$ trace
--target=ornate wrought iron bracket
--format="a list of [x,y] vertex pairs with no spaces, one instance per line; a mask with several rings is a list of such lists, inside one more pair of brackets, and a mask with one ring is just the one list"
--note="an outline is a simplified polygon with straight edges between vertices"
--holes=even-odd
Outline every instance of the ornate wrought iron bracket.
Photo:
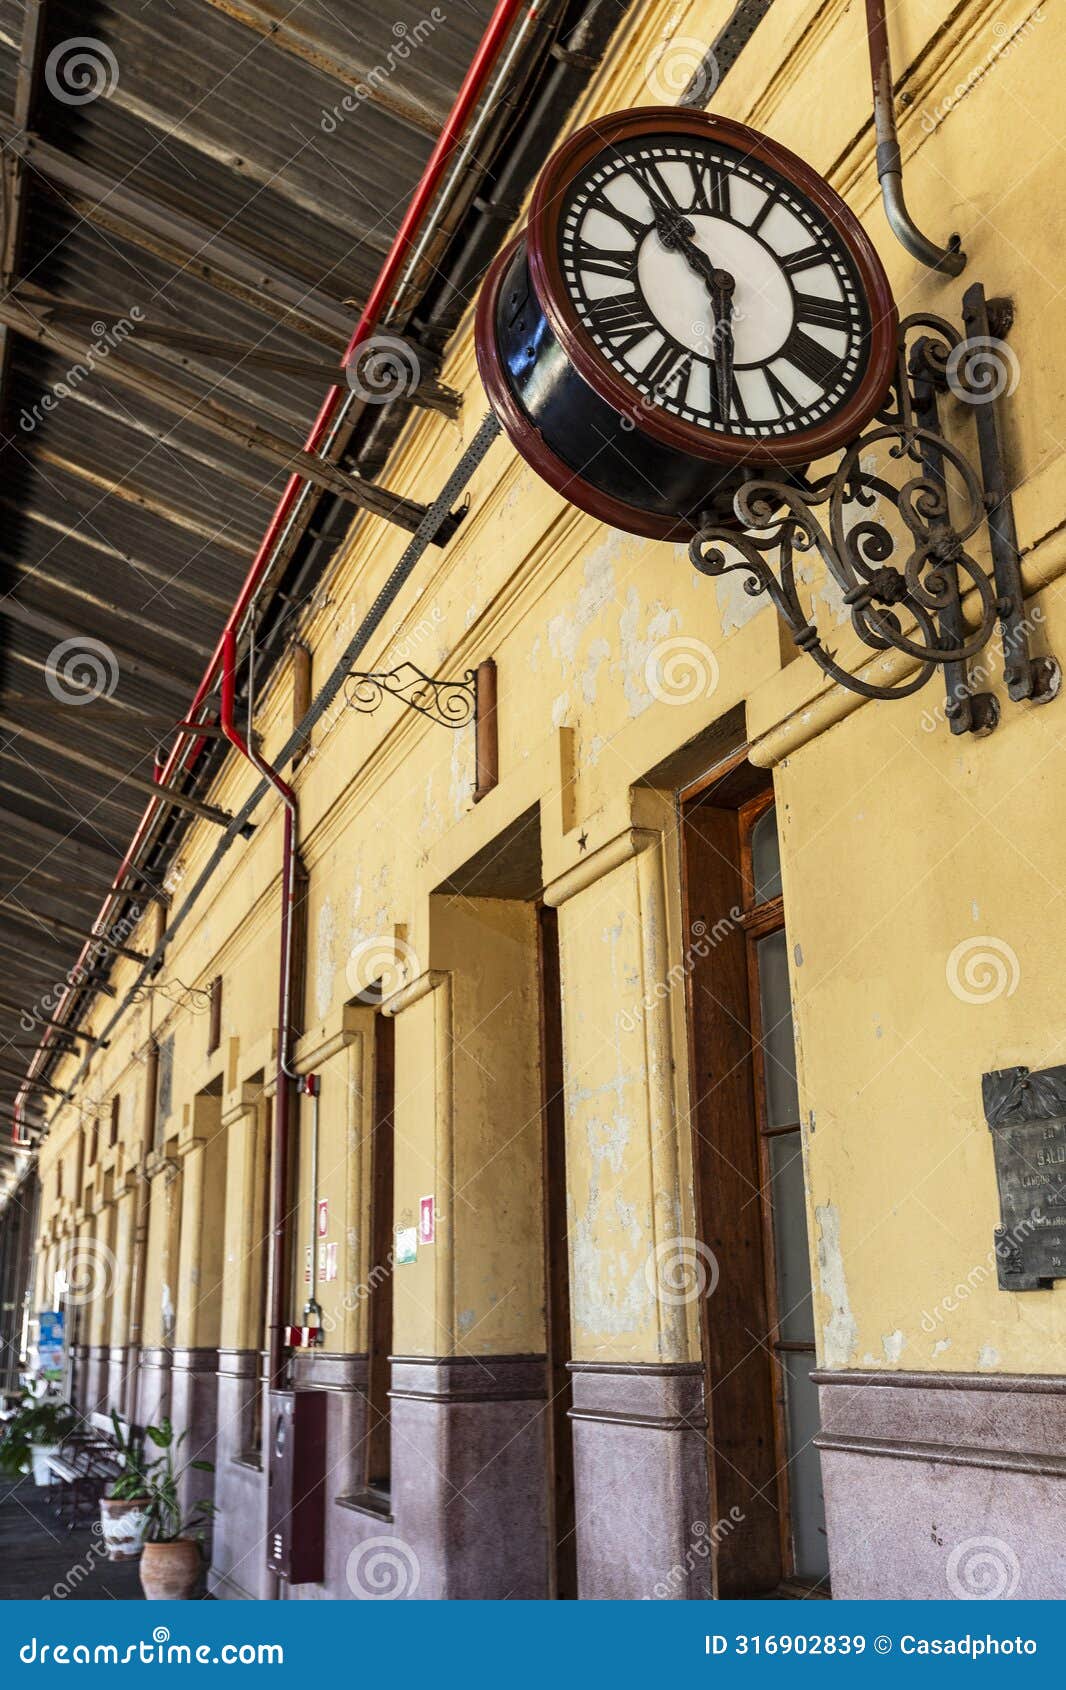
[[395,697],[432,721],[452,729],[461,729],[475,720],[477,713],[477,670],[467,670],[460,681],[432,679],[412,663],[406,662],[393,671],[385,672],[350,671],[345,686],[346,699],[350,707],[364,713],[374,713],[386,697]]
[[[1008,696],[1041,704],[1056,695],[1062,676],[1054,657],[1031,657],[1013,513],[1000,448],[997,401],[1017,384],[1017,361],[1002,337],[1009,325],[1009,310],[987,304],[981,284],[973,284],[963,297],[964,336],[942,317],[917,313],[900,324],[896,375],[885,404],[868,430],[845,448],[835,470],[813,480],[803,473],[777,480],[751,475],[733,500],[736,525],[709,521],[690,544],[693,566],[711,577],[741,570],[749,594],[768,593],[797,643],[835,682],[869,699],[898,698],[916,693],[940,667],[948,685],[944,711],[954,732],[989,733],[998,721],[998,701],[976,684],[987,675],[971,665],[1000,623]],[[809,590],[804,555],[820,557],[862,642],[876,654],[897,652],[917,663],[917,671],[882,685],[852,673],[835,659],[800,596]],[[948,394],[974,415],[978,445],[977,467],[942,431],[939,403]],[[993,572],[990,580],[968,547],[986,524]]]

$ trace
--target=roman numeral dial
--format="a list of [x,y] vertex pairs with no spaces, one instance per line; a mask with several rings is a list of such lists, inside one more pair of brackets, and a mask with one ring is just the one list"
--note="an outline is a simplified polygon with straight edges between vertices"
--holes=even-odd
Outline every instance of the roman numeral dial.
[[709,433],[770,442],[811,431],[846,406],[866,371],[871,318],[856,263],[835,224],[796,183],[755,157],[696,134],[634,136],[606,146],[568,186],[558,226],[559,257],[566,293],[581,329],[607,364],[647,403]]

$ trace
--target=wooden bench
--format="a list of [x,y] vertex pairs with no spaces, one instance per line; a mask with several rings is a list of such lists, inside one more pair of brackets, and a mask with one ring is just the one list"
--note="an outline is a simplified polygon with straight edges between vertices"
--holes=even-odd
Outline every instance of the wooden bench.
[[[59,1494],[55,1507],[57,1518],[67,1517],[68,1530],[73,1530],[83,1509],[95,1510],[106,1487],[122,1473],[124,1461],[114,1441],[112,1420],[109,1414],[95,1412],[81,1427],[66,1438],[57,1452],[47,1457],[48,1468],[59,1485]],[[132,1436],[136,1444],[143,1433],[119,1417],[124,1438]]]

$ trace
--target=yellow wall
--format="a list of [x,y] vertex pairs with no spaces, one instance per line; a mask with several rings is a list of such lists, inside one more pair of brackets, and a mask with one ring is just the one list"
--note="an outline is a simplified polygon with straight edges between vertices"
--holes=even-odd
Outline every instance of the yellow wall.
[[[310,875],[308,983],[297,1066],[322,1072],[320,1178],[343,1271],[319,1291],[334,1348],[364,1347],[373,1011],[357,1003],[351,960],[373,946],[391,955],[397,1050],[396,1224],[413,1225],[422,1195],[438,1196],[438,1242],[396,1273],[396,1348],[403,1353],[534,1351],[543,1343],[534,928],[529,904],[441,895],[441,885],[528,808],[539,804],[543,876],[561,910],[574,1355],[588,1359],[680,1360],[698,1353],[694,1310],[660,1305],[647,1279],[649,1254],[694,1232],[682,992],[653,992],[684,955],[671,795],[638,784],[665,758],[743,704],[754,759],[773,768],[780,809],[823,1363],[913,1368],[1053,1370],[1062,1324],[1055,1293],[1002,1294],[987,1265],[997,1213],[990,1141],[979,1111],[983,1069],[1060,1059],[1055,967],[1066,934],[1057,874],[1062,705],[1004,708],[1002,727],[987,741],[958,740],[928,715],[940,701],[934,683],[914,701],[858,706],[782,640],[775,612],[731,576],[716,583],[694,573],[683,548],[636,540],[584,518],[538,481],[501,437],[470,482],[470,515],[446,550],[426,556],[364,660],[371,669],[401,648],[427,671],[455,674],[491,654],[499,667],[500,786],[473,806],[473,731],[451,734],[392,704],[368,718],[334,704],[297,771],[301,852]],[[257,1346],[262,1155],[276,1035],[280,811],[266,802],[170,948],[153,992],[127,1014],[78,1087],[78,1106],[104,1114],[115,1089],[124,1099],[114,1193],[140,1161],[143,1074],[148,1037],[176,1039],[166,1167],[153,1177],[144,1342],[163,1342],[163,1285],[177,1295],[176,1342]],[[1006,408],[1007,445],[1027,581],[1044,615],[1041,649],[1065,651],[1061,398],[1066,360],[1053,318],[1065,213],[1056,182],[1065,28],[1061,9],[937,1],[891,12],[908,196],[917,222],[938,240],[962,230],[972,278],[1014,298],[1020,386]],[[878,245],[903,310],[958,314],[961,285],[917,266],[889,236],[877,192],[862,6],[779,0],[712,104],[794,148],[844,193]],[[730,9],[722,3],[640,5],[575,120],[676,94],[685,53],[711,39]],[[403,549],[405,535],[361,517],[300,627],[320,685]],[[461,422],[417,413],[395,450],[388,480],[413,498],[432,499],[485,412],[468,322],[454,340],[443,376],[464,395]],[[63,1106],[42,1149],[42,1253],[72,1231],[78,1107]],[[947,979],[958,946],[995,945],[1013,984],[971,1003]],[[198,1097],[216,1087],[217,1178],[189,1181]],[[302,1101],[294,1318],[304,1303],[303,1252],[310,1222],[308,1101]],[[681,698],[656,697],[647,673],[666,641],[681,641],[694,681]],[[290,676],[283,667],[262,701],[259,724],[269,757],[291,730]],[[197,823],[171,876],[178,908],[217,840]],[[210,798],[235,810],[253,785],[246,766],[230,758]],[[222,1047],[208,1055],[203,989],[224,976]],[[205,1227],[226,1259],[223,1288],[193,1279]],[[129,1274],[134,1205],[107,1233],[120,1282]],[[836,601],[815,578],[818,618],[852,659]],[[112,975],[121,1000],[135,973],[121,960]],[[948,421],[966,440],[971,420],[956,406]],[[68,1172],[62,1203],[52,1177],[60,1155]],[[962,1280],[967,1292],[945,1318],[942,1303]]]

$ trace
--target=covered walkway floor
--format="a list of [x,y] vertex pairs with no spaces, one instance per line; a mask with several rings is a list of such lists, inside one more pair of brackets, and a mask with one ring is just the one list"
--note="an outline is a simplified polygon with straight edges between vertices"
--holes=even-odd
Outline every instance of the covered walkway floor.
[[110,1563],[99,1532],[87,1519],[71,1530],[55,1516],[53,1494],[48,1487],[37,1488],[28,1477],[16,1481],[0,1480],[0,1600],[22,1599],[143,1600],[136,1561]]

